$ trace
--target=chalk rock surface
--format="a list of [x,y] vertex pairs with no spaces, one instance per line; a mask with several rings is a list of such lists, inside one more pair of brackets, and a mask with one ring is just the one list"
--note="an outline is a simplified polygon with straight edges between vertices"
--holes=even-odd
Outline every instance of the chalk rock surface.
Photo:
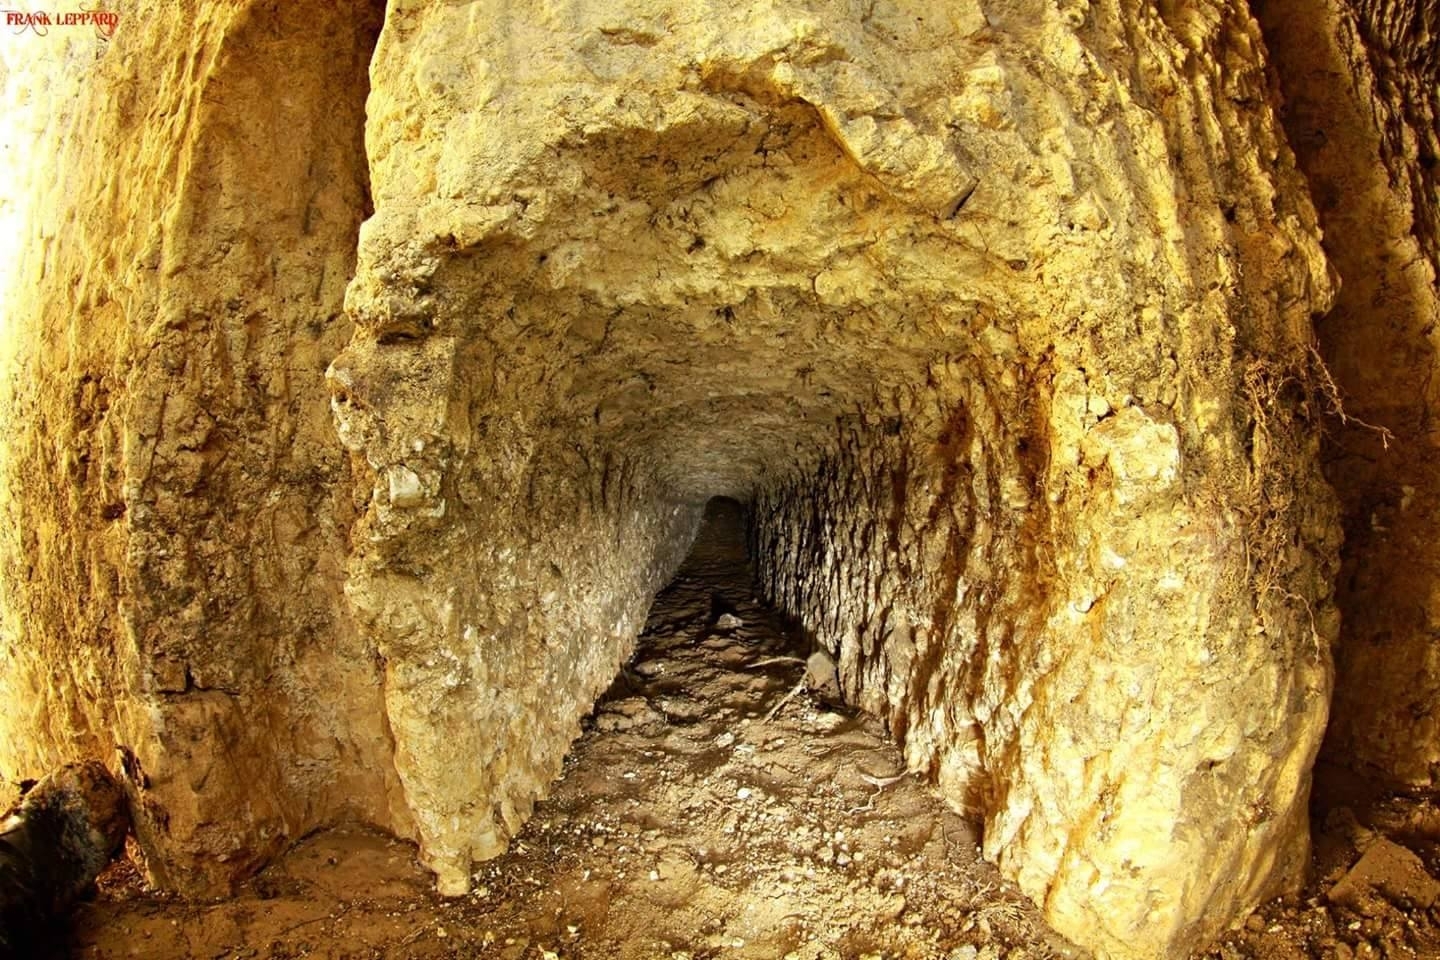
[[[126,746],[146,787],[134,826],[156,883],[193,894],[219,894],[319,825],[357,819],[416,840],[445,894],[468,890],[476,863],[499,854],[552,783],[584,716],[629,656],[651,600],[684,557],[709,496],[746,502],[761,589],[833,660],[841,699],[882,718],[915,771],[984,823],[984,849],[1070,938],[1107,957],[1182,957],[1299,875],[1311,769],[1331,703],[1340,521],[1318,454],[1329,394],[1311,340],[1335,295],[1311,185],[1383,183],[1326,175],[1325,150],[1290,151],[1260,26],[1239,0],[1157,5],[1139,0],[611,0],[287,4],[136,1],[112,38],[25,35],[46,54],[5,61],[6,139],[54,158],[54,174],[17,174],[0,201],[22,252],[4,263],[0,475],[0,728],[0,773],[14,778]],[[1433,700],[1430,661],[1423,685],[1378,726],[1345,720],[1339,739],[1414,781],[1428,779],[1434,738],[1397,746],[1401,720]],[[1383,113],[1425,237],[1432,237],[1420,116]],[[1413,51],[1399,1],[1364,13],[1358,50]],[[1382,652],[1350,646],[1357,702],[1397,684]],[[1377,531],[1369,473],[1342,488],[1352,529]],[[1424,479],[1386,494],[1397,516],[1434,494]],[[1409,604],[1403,643],[1423,653],[1425,605]],[[1421,76],[1430,61],[1407,53],[1387,77]],[[1404,541],[1362,540],[1395,569]],[[1421,563],[1403,591],[1428,597],[1433,579]],[[1395,233],[1406,211],[1387,209],[1374,228]],[[1362,577],[1346,584],[1352,610],[1369,595]],[[1421,438],[1429,399],[1409,407]]]

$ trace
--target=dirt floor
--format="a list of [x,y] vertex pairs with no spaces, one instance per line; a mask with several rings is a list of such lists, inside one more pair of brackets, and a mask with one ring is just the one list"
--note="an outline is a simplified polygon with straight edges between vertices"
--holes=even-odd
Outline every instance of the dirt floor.
[[[709,526],[675,582],[657,599],[637,653],[601,703],[565,766],[564,775],[506,856],[478,868],[473,895],[449,901],[437,897],[412,845],[357,826],[315,835],[223,903],[185,903],[147,892],[131,862],[118,863],[102,878],[97,897],[76,909],[55,958],[503,958],[525,960],[756,958],[799,960],[1038,960],[1081,955],[1044,925],[1034,908],[977,856],[976,828],[948,809],[919,778],[905,775],[899,753],[875,723],[805,686],[807,647],[754,597],[737,526]],[[1241,928],[1195,960],[1440,959],[1440,808],[1430,801],[1356,792],[1339,771],[1321,777],[1311,882],[1303,895],[1265,905]]]
[[63,956],[75,958],[535,958],[670,958],[1037,960],[1078,955],[990,865],[978,861],[975,828],[947,808],[920,778],[905,775],[899,752],[876,723],[804,689],[808,649],[754,598],[738,523],[708,526],[676,581],[657,599],[637,653],[600,705],[553,790],[507,855],[479,867],[474,894],[450,902],[436,897],[411,845],[356,827],[315,835],[224,903],[181,903],[146,893],[133,867],[122,863],[103,878],[98,897],[76,910]]

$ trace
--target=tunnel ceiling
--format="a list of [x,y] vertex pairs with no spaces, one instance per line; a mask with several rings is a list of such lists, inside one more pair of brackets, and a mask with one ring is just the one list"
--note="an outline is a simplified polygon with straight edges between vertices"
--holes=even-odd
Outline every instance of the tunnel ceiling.
[[[878,6],[871,18],[835,22],[801,10],[709,10],[696,25],[612,8],[499,19],[478,37],[477,66],[417,57],[393,65],[405,78],[372,104],[368,131],[378,214],[365,228],[350,309],[395,365],[425,337],[453,337],[475,402],[512,408],[527,423],[643,459],[675,497],[746,496],[768,474],[801,470],[834,440],[837,419],[898,416],[906,393],[930,386],[948,358],[975,355],[999,371],[1014,361],[1021,323],[1050,327],[1049,308],[1073,297],[1047,277],[1046,261],[1110,228],[1110,208],[1055,155],[1053,129],[1067,126],[1019,39],[989,29],[979,8],[938,13],[924,5]],[[450,13],[400,6],[380,50],[445,34]],[[1088,293],[1110,298],[1114,270],[1090,276]]]
[[958,229],[906,209],[845,155],[808,107],[791,109],[793,124],[771,126],[757,103],[752,125],[766,129],[752,150],[693,189],[646,199],[586,191],[566,202],[605,212],[584,225],[591,236],[575,237],[568,222],[557,237],[540,237],[525,252],[538,263],[529,292],[564,332],[566,388],[554,411],[555,422],[592,428],[606,446],[647,455],[668,487],[687,499],[720,493],[745,496],[768,470],[800,468],[833,440],[837,419],[893,413],[899,386],[925,384],[931,364],[974,347],[981,309],[960,294],[938,306],[927,288],[936,273],[950,267],[949,283],[963,286],[963,265],[925,263],[926,276],[916,276],[915,248],[947,245]]

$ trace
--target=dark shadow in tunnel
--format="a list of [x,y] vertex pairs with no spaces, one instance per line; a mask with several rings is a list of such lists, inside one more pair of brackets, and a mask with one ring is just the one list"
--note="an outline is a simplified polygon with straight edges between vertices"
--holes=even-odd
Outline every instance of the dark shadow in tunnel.
[[[1342,629],[1334,651],[1336,674],[1329,729],[1316,766],[1314,813],[1321,822],[1332,807],[1365,808],[1394,790],[1437,789],[1433,742],[1414,725],[1433,711],[1426,698],[1434,674],[1417,676],[1412,664],[1426,661],[1433,639],[1422,605],[1414,601],[1429,594],[1434,581],[1440,521],[1431,506],[1440,498],[1426,402],[1436,354],[1431,335],[1433,289],[1413,267],[1418,257],[1436,249],[1437,217],[1422,204],[1411,212],[1392,190],[1393,179],[1424,169],[1404,163],[1388,136],[1382,118],[1349,65],[1356,40],[1335,31],[1320,5],[1265,2],[1254,6],[1284,98],[1280,118],[1315,201],[1326,255],[1341,281],[1333,307],[1315,322],[1319,349],[1345,399],[1345,415],[1324,437],[1324,472],[1340,498],[1344,536],[1336,595]],[[1428,73],[1422,60],[1407,63],[1405,51],[1421,44],[1404,30],[1381,32],[1362,8],[1352,26],[1362,38],[1380,90],[1392,91],[1396,121],[1414,110],[1413,129],[1426,128],[1423,99],[1397,95]]]
[[[708,501],[700,529],[690,552],[677,575],[677,580],[687,568],[692,571],[704,570],[715,576],[725,567],[744,567],[743,576],[725,576],[716,578],[727,582],[724,589],[711,589],[707,627],[709,631],[724,630],[740,618],[742,602],[753,594],[754,573],[749,545],[749,511],[747,506],[729,497],[716,497]],[[744,582],[746,597],[739,596],[730,581]],[[733,575],[739,571],[726,571]]]
[[749,510],[747,505],[728,497],[714,497],[707,502],[701,526],[690,552],[682,568],[694,562],[716,562],[747,563],[751,560],[748,543]]
[[735,616],[738,610],[735,604],[719,591],[711,594],[711,604],[709,620],[712,630],[725,616]]
[[[750,551],[749,506],[731,498],[718,496],[708,502],[692,547],[670,583],[657,594],[631,657],[599,700],[588,722],[623,726],[628,721],[615,718],[616,703],[629,702],[629,708],[643,713],[638,703],[681,702],[690,692],[680,663],[688,658],[720,655],[726,661],[742,652],[768,662],[755,678],[767,678],[775,689],[794,687],[808,655],[807,639],[783,615],[758,600]],[[683,725],[698,719],[702,711],[697,705],[692,716],[665,712],[668,723]]]

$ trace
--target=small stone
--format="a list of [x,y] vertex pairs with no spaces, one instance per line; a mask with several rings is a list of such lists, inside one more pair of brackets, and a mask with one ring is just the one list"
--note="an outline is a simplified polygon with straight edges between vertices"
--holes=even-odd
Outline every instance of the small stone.
[[807,659],[805,678],[807,687],[813,691],[823,699],[838,702],[841,698],[841,691],[837,666],[833,658],[825,651],[816,651]]
[[1374,841],[1360,859],[1341,880],[1334,885],[1326,895],[1330,902],[1347,907],[1363,914],[1373,912],[1372,898],[1380,897],[1398,905],[1428,909],[1440,899],[1440,883],[1428,873],[1419,857],[1408,849],[1385,838],[1380,838]]
[[403,465],[393,465],[387,472],[386,476],[388,484],[390,504],[397,508],[406,508],[420,505],[426,500],[425,493],[419,477],[414,471]]
[[716,622],[715,626],[717,630],[732,630],[744,625],[744,620],[732,614],[727,613],[720,616]]

